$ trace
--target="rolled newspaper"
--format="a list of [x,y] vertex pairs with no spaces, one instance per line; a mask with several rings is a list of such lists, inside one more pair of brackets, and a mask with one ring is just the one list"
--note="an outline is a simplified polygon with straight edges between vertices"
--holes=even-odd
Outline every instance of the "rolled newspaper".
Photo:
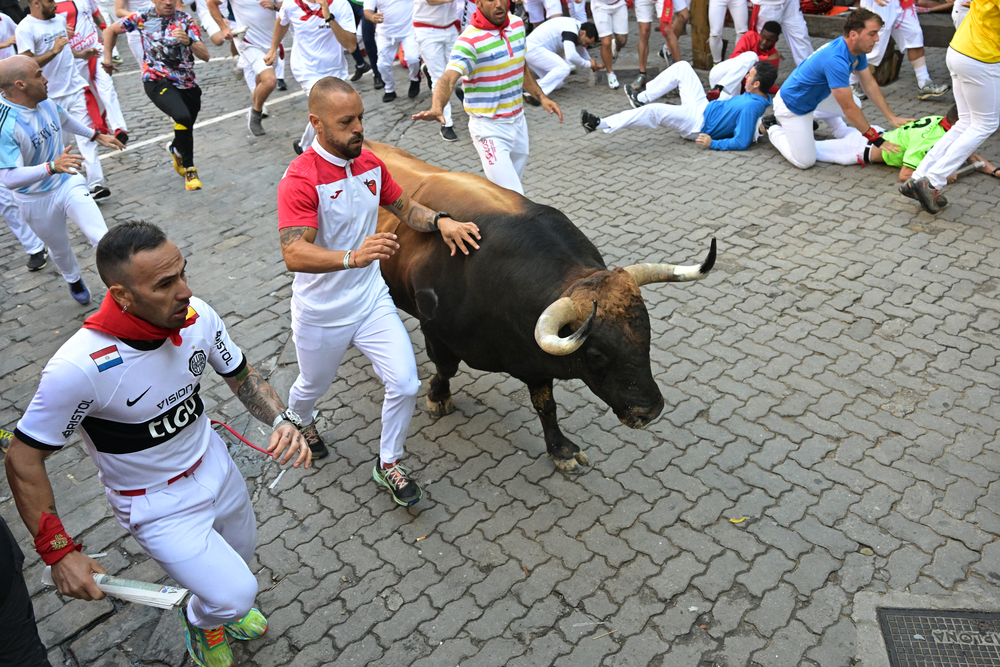
[[984,161],[977,161],[973,163],[964,166],[956,171],[956,177],[960,177],[972,172],[986,165]]
[[[124,600],[144,605],[165,609],[180,606],[188,593],[188,589],[134,580],[120,578],[105,574],[94,573],[93,577],[100,590],[106,594]],[[50,586],[54,585],[51,575],[51,567],[45,567],[41,577],[42,583]]]

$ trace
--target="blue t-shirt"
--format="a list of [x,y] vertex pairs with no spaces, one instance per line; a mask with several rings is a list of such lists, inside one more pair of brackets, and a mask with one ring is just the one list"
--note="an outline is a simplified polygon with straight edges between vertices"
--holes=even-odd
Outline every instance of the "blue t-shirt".
[[713,140],[709,148],[716,150],[746,150],[751,145],[757,123],[771,102],[770,97],[746,92],[738,96],[727,100],[716,100],[709,103],[703,114],[704,123],[701,132],[709,135]]
[[779,94],[786,107],[796,115],[804,115],[814,111],[820,103],[831,95],[831,89],[848,87],[850,83],[849,77],[852,72],[868,68],[866,55],[855,56],[851,54],[844,38],[840,37],[826,44],[811,55],[796,68],[781,86]]

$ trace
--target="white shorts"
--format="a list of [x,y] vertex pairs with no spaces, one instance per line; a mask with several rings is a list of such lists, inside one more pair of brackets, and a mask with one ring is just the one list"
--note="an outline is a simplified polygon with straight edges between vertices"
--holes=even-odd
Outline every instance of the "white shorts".
[[635,0],[635,14],[637,22],[642,23],[659,23],[663,10],[664,0]]
[[613,34],[620,35],[628,35],[628,9],[626,3],[622,2],[617,5],[611,7],[592,3],[591,7],[594,23],[597,29],[599,37],[605,37]]
[[258,76],[266,69],[273,69],[263,61],[267,52],[256,46],[237,40],[237,50],[240,55],[240,64],[244,69],[248,68],[252,69],[253,73]]
[[884,20],[884,25],[879,31],[879,40],[867,58],[869,64],[877,67],[883,60],[890,36],[895,40],[897,48],[903,51],[914,48],[920,48],[924,46],[923,32],[914,8],[901,9],[898,3],[892,2],[886,6],[880,6],[873,0],[861,0],[861,6],[879,15]]

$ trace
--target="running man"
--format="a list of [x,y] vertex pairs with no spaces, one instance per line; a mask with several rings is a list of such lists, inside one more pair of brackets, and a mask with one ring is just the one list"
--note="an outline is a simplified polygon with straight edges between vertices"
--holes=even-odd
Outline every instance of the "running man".
[[123,18],[107,27],[104,32],[105,46],[103,66],[109,73],[115,68],[111,63],[111,51],[119,35],[125,33],[139,33],[145,58],[142,64],[142,80],[146,94],[154,105],[174,120],[174,140],[167,146],[176,172],[185,179],[185,189],[189,191],[201,190],[202,185],[193,161],[193,127],[201,106],[201,90],[196,83],[193,56],[207,62],[210,57],[198,27],[192,18],[183,11],[175,10],[175,0],[155,0],[152,8]]
[[[601,45],[600,52],[603,65],[607,73],[608,87],[616,90],[620,84],[613,70],[613,64],[618,54],[627,43],[628,29],[628,7],[625,0],[591,0],[591,8],[593,19]],[[644,66],[639,69],[644,71]]]
[[67,230],[67,218],[72,219],[95,247],[107,231],[106,223],[83,178],[78,172],[83,162],[81,156],[70,153],[64,133],[81,134],[102,145],[119,149],[125,148],[117,139],[90,129],[59,106],[47,94],[47,80],[34,58],[18,55],[0,61],[0,184],[14,192],[14,198],[25,221],[48,248],[74,299],[83,306],[89,303],[91,295],[82,278]]
[[293,338],[300,372],[289,393],[289,406],[309,420],[302,430],[316,459],[328,453],[316,426],[314,406],[330,387],[347,346],[353,344],[370,359],[386,388],[382,414],[380,453],[373,470],[375,480],[389,489],[397,505],[410,506],[420,500],[422,490],[399,462],[420,385],[411,342],[380,273],[378,260],[388,259],[399,246],[393,233],[375,233],[380,206],[416,230],[440,234],[453,253],[478,249],[479,228],[473,223],[459,223],[445,213],[436,213],[410,199],[395,182],[382,161],[363,147],[364,133],[361,118],[365,110],[360,95],[345,81],[327,76],[314,84],[309,97],[310,119],[318,134],[313,146],[292,162],[278,186],[278,215],[282,254],[287,268],[294,273],[291,308]]
[[402,49],[402,58],[406,61],[409,81],[408,98],[414,98],[419,94],[420,84],[420,56],[414,32],[414,0],[364,0],[364,17],[376,26],[375,38],[378,50],[377,63],[384,86],[383,103],[391,102],[396,99],[393,65],[397,52]]
[[[747,150],[754,139],[758,122],[771,101],[767,92],[777,77],[777,70],[768,62],[758,62],[745,77],[745,93],[734,98],[709,102],[699,78],[689,63],[682,61],[671,66],[648,84],[645,92],[637,94],[629,87],[625,91],[633,108],[603,119],[582,110],[581,122],[587,134],[599,129],[607,133],[629,127],[659,128],[666,127],[678,131],[682,137],[712,150]],[[679,89],[681,105],[657,103],[647,104],[674,89]]]
[[[431,90],[444,73],[447,67],[450,54],[461,29],[460,21],[456,19],[456,7],[460,8],[464,0],[415,0],[413,17],[414,33]],[[441,139],[448,142],[456,142],[458,138],[453,127],[451,101],[444,106],[443,113],[446,121],[440,130]]]
[[[567,17],[558,17],[548,20],[536,29],[527,37],[526,56],[526,63],[537,78],[537,82],[543,93],[547,95],[556,89],[561,88],[566,78],[575,67],[588,67],[595,72],[599,66],[586,50],[596,42],[598,33],[594,24],[589,22],[581,23],[575,19]],[[525,93],[525,99],[530,103],[537,106],[537,100]]]
[[523,21],[507,11],[507,0],[477,0],[477,9],[453,48],[447,70],[435,86],[431,109],[412,115],[413,120],[435,120],[444,125],[443,109],[460,77],[464,86],[464,107],[470,117],[469,131],[480,157],[486,178],[496,184],[523,194],[522,177],[529,151],[528,130],[523,108],[524,92],[530,93],[548,113],[557,115],[561,124],[563,118],[559,106],[544,94],[525,64],[525,38]]
[[178,608],[190,655],[198,666],[226,667],[234,662],[227,636],[244,641],[262,636],[268,620],[252,606],[259,586],[248,565],[256,549],[257,525],[246,484],[221,438],[212,430],[199,392],[202,375],[209,366],[220,375],[252,416],[272,429],[267,450],[284,465],[294,457],[293,467],[310,465],[310,452],[298,428],[298,416],[285,409],[274,390],[248,362],[217,313],[188,289],[185,257],[157,226],[143,222],[125,222],[114,227],[97,247],[96,264],[108,292],[100,308],[48,361],[35,395],[16,428],[4,462],[14,501],[43,561],[52,567],[52,578],[61,594],[89,601],[105,597],[91,576],[105,570],[79,549],[59,519],[52,487],[45,469],[45,458],[67,445],[79,430],[117,520],[165,572],[192,593],[186,608]]

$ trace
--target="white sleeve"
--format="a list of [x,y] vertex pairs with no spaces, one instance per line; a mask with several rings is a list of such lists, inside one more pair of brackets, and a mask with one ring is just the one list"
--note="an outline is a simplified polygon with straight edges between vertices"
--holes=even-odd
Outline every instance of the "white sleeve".
[[331,13],[339,26],[349,33],[356,33],[357,29],[357,25],[355,21],[353,11],[350,7],[348,0],[334,0],[330,5]]
[[224,323],[219,315],[207,304],[203,302],[197,303],[192,300],[192,306],[200,316],[205,318],[212,328],[213,332],[212,346],[209,355],[209,363],[216,372],[224,377],[229,377],[243,369],[244,355],[242,351],[231,339]]
[[22,54],[27,51],[35,55],[40,55],[34,51],[35,46],[31,27],[23,22],[15,29],[17,51]]
[[590,58],[584,59],[578,51],[577,49],[577,45],[568,40],[563,41],[564,58],[572,65],[589,68],[590,64]]
[[27,167],[21,166],[13,168],[0,169],[0,183],[9,190],[12,190],[29,186],[46,178],[51,175],[47,167],[47,162],[40,165]]
[[29,446],[45,450],[59,449],[65,445],[83,420],[90,412],[98,410],[96,391],[90,379],[84,371],[68,360],[56,356],[44,368],[39,386],[27,409],[17,425],[16,435]]
[[277,17],[280,22],[281,26],[288,26],[291,20],[290,15],[290,9],[292,5],[289,3],[283,3],[277,13]]
[[364,0],[363,7],[364,10],[376,11],[376,4],[375,0]]

